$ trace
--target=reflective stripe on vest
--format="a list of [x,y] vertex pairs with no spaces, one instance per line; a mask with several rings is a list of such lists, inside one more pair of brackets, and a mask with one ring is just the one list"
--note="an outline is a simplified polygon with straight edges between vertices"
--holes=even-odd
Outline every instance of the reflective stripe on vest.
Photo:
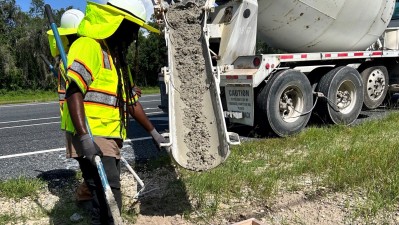
[[86,94],[84,98],[84,101],[87,102],[91,102],[103,104],[107,106],[111,106],[116,107],[117,105],[117,97],[112,95],[106,94],[108,93],[103,93],[95,91],[91,91],[89,90]]
[[106,69],[110,69],[111,71],[112,67],[111,69],[110,59],[108,53],[104,50],[102,50],[103,58],[103,67]]
[[83,80],[86,86],[87,87],[91,85],[93,78],[90,70],[86,68],[86,66],[81,62],[77,60],[74,60],[74,61],[70,67],[69,70],[70,70],[69,72],[73,71],[74,72],[79,75],[80,75],[81,78],[83,78]]
[[59,92],[58,91],[59,101],[63,101],[62,102],[65,100],[65,92]]
[[[118,85],[118,75],[114,65],[111,57],[105,45],[102,46],[98,41],[85,37],[80,37],[71,47],[68,56],[69,67],[68,70],[68,78],[76,82],[84,95],[84,107],[86,116],[93,136],[97,136],[109,138],[120,138],[124,139],[126,136],[126,128],[122,129],[122,124],[120,112],[118,105],[117,93]],[[64,107],[64,114],[62,124],[62,129],[72,133],[76,133],[67,107]],[[78,51],[84,47],[85,51]]]

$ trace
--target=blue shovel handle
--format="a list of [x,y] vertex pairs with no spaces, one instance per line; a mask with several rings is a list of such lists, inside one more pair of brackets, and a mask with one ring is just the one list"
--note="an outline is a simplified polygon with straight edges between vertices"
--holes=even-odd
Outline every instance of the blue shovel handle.
[[40,56],[42,59],[52,72],[55,77],[58,77],[58,75],[54,67],[48,60],[44,55],[40,54]]
[[47,16],[52,30],[55,38],[57,47],[60,53],[61,59],[63,62],[64,68],[66,72],[67,70],[67,60],[65,51],[59,34],[56,23],[55,24],[54,18],[52,12],[51,6],[48,4],[46,4],[45,7],[45,12]]

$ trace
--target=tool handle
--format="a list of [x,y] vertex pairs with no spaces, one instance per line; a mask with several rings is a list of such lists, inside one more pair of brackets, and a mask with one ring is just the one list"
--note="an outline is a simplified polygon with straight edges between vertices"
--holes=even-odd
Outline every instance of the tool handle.
[[139,176],[137,174],[132,168],[124,157],[121,157],[121,161],[124,163],[127,168],[132,174],[140,186],[144,189],[144,187],[145,187],[143,182]]
[[111,214],[114,220],[114,224],[117,225],[121,225],[123,224],[122,220],[118,206],[111,189],[109,185],[108,181],[103,165],[99,156],[95,156],[95,161],[96,165],[101,181],[104,191],[106,199],[107,202],[111,212]]
[[45,7],[45,12],[49,21],[50,24],[54,24],[55,23],[54,18],[52,12],[51,6],[48,4],[46,4]]
[[40,54],[40,56],[42,59],[50,69],[51,68],[54,67],[52,65],[48,60],[43,54]]
[[66,54],[64,49],[63,44],[56,25],[54,21],[54,19],[50,5],[46,4],[45,7],[45,12],[49,20],[50,25],[53,32],[53,34],[56,40],[56,44],[60,54],[64,66],[64,70],[67,71],[67,61]]
[[40,54],[40,56],[45,63],[49,68],[55,77],[58,77],[58,75],[54,67],[47,59],[43,54]]

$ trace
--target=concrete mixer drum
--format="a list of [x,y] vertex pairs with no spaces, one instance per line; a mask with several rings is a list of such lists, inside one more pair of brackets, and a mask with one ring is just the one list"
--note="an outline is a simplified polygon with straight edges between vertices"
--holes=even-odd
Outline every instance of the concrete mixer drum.
[[356,50],[364,50],[377,40],[388,26],[394,10],[395,0],[338,0],[332,1],[310,0],[260,0],[258,3],[258,35],[259,39],[276,48],[283,49],[292,52],[306,52]]

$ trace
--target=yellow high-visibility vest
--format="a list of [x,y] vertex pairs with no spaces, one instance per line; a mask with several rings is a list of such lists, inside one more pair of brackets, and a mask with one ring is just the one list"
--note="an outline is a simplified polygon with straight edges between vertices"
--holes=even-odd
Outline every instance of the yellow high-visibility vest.
[[[84,97],[84,106],[86,117],[92,133],[95,136],[110,138],[126,138],[126,129],[121,130],[122,122],[121,116],[117,105],[118,73],[110,53],[104,41],[94,39],[86,37],[80,37],[71,45],[68,55],[68,68],[67,75],[68,83],[75,82],[80,89]],[[70,116],[69,110],[66,101],[63,108],[63,114],[61,124],[61,128],[66,131],[75,134],[76,132]],[[129,104],[136,102],[139,96],[135,95],[130,99]],[[128,78],[132,81],[130,73]],[[123,91],[124,102],[126,98]],[[131,81],[132,87],[135,85]]]
[[65,71],[63,67],[63,65],[62,60],[60,60],[58,73],[57,86],[57,90],[59,99],[60,113],[61,118],[62,120],[63,111],[63,107],[65,99],[65,94],[66,86],[68,85],[68,81],[64,79]]

